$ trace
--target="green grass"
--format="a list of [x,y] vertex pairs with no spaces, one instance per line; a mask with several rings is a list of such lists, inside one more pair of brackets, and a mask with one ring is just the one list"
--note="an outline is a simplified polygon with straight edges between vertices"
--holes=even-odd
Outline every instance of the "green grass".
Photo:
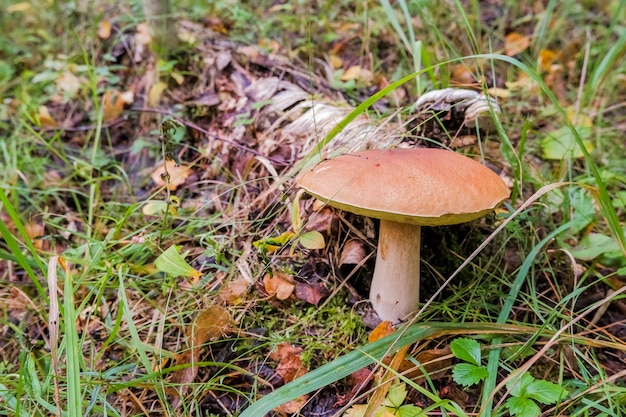
[[[288,4],[186,1],[179,5],[174,18],[189,23],[196,40],[173,53],[168,63],[153,62],[149,50],[139,51],[134,32],[143,19],[140,2],[122,6],[104,1],[91,4],[0,1],[0,235],[0,415],[36,416],[51,415],[227,415],[258,416],[309,393],[309,410],[329,392],[346,396],[335,410],[340,415],[355,404],[368,402],[380,381],[352,397],[346,377],[367,365],[385,369],[410,387],[406,401],[438,414],[505,416],[510,384],[526,372],[566,388],[569,395],[553,407],[544,406],[544,415],[626,415],[623,359],[624,343],[619,332],[626,269],[625,212],[626,180],[623,108],[626,73],[626,2],[549,2],[543,10],[505,0],[496,6],[473,1],[434,6],[427,2],[311,2]],[[411,102],[422,92],[453,85],[460,67],[481,81],[479,88],[509,87],[495,133],[478,132],[478,144],[464,151],[505,169],[513,192],[502,213],[464,227],[427,231],[433,240],[425,245],[424,302],[418,319],[397,333],[369,345],[361,315],[367,279],[372,269],[371,259],[349,279],[338,264],[344,242],[360,235],[374,248],[377,240],[359,218],[342,214],[322,251],[309,251],[296,244],[263,256],[251,243],[289,231],[295,223],[290,216],[294,177],[304,165],[313,163],[339,132],[364,113],[378,121],[402,107],[394,121],[401,125],[412,119]],[[193,105],[216,82],[222,103],[229,103],[236,78],[213,72],[207,27],[226,32],[218,39],[242,43],[227,45],[240,74],[297,79],[321,100],[350,103],[354,110],[311,150],[281,166],[262,141],[278,138],[284,124],[265,123],[258,109]],[[440,389],[453,387],[451,365],[443,378],[418,383],[392,370],[381,360],[386,354],[419,341],[419,349],[445,347],[457,336],[478,338],[488,375],[482,384],[463,389],[469,397],[464,403],[441,395]],[[195,349],[188,332],[196,317],[216,304],[225,307],[232,321],[222,336],[202,342],[195,378],[184,380],[193,367],[179,358]],[[314,307],[295,295],[283,302],[265,293],[263,278],[270,270],[293,274],[299,284],[312,280],[333,296]],[[167,83],[157,110],[176,116],[185,124],[184,134],[172,140],[171,150],[157,140],[164,114],[145,111],[150,77]],[[271,354],[284,341],[303,349],[299,357],[309,373],[283,387]],[[193,174],[177,191],[155,186],[149,176],[170,150]],[[572,143],[592,142],[579,158],[546,159],[545,137],[564,127]],[[153,261],[171,246],[179,246],[187,264],[203,274],[198,280],[157,271]],[[371,70],[378,80],[330,89],[338,69],[329,65],[331,52],[347,67],[355,65]],[[291,67],[276,61],[268,68],[255,67],[237,47],[251,44],[284,57]],[[135,91],[135,101],[113,120],[107,119],[106,91]],[[573,257],[590,232],[614,239],[591,260]],[[501,54],[508,31],[530,36],[530,47],[514,58]],[[167,215],[145,214],[146,204],[167,204],[174,195],[181,205]],[[565,51],[548,74],[537,61],[544,50]],[[224,296],[228,283],[245,282],[243,293],[231,299]],[[111,38],[102,39],[95,33],[104,19],[113,23]],[[307,223],[311,201],[303,198],[298,212]],[[51,129],[44,108],[58,124],[70,123],[67,130]],[[250,122],[237,131],[230,121],[243,116]],[[196,132],[192,124],[211,130],[215,138]],[[572,113],[587,117],[590,127],[572,118]],[[256,155],[230,145],[234,142],[255,150]],[[49,290],[58,287],[58,300]]]

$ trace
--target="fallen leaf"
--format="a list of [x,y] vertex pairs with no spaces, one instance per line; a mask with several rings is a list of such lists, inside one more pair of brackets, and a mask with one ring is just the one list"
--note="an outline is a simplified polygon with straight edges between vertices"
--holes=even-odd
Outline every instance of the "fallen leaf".
[[492,97],[494,97],[504,99],[509,97],[511,93],[508,89],[495,87],[494,87],[487,89],[487,93]]
[[53,117],[51,115],[48,109],[45,105],[43,105],[39,107],[38,112],[39,123],[41,126],[48,127],[53,127],[57,126],[57,124]]
[[472,70],[465,65],[461,64],[457,64],[452,68],[451,78],[451,82],[457,85],[469,86],[474,85],[478,82],[477,81],[473,73],[471,72]]
[[176,366],[189,365],[177,370],[172,373],[172,383],[179,386],[180,390],[169,390],[175,397],[173,404],[174,408],[179,403],[180,397],[184,395],[195,378],[199,368],[195,365],[200,359],[201,346],[210,341],[219,340],[232,330],[230,329],[231,318],[227,310],[219,306],[211,306],[200,313],[194,320],[185,333],[186,338],[189,349],[176,356]]
[[280,300],[284,300],[290,297],[295,290],[295,286],[293,282],[293,278],[289,275],[278,271],[273,271],[273,273],[266,273],[263,279],[264,288],[269,296],[274,296]]
[[148,105],[151,107],[156,107],[159,102],[163,92],[167,89],[167,83],[163,82],[164,81],[160,81],[151,86],[149,91],[148,98]]
[[[543,158],[551,160],[562,160],[566,158],[571,158],[578,159],[584,156],[583,152],[580,148],[577,141],[569,127],[562,127],[547,133],[539,142],[543,152]],[[589,127],[575,127],[587,152],[591,152],[594,148],[594,143],[590,138],[593,130]]]
[[415,359],[423,366],[421,368],[416,366],[414,362],[407,360],[403,361],[398,370],[401,372],[406,372],[405,375],[409,378],[419,383],[424,376],[423,368],[431,380],[433,380],[441,378],[447,374],[449,369],[452,365],[451,351],[449,347],[438,349],[430,349],[422,351],[416,355]]
[[329,58],[329,60],[330,64],[333,69],[337,69],[341,68],[343,64],[343,60],[338,56],[335,54],[331,54]]
[[345,265],[357,265],[361,263],[367,257],[367,253],[366,248],[364,242],[359,239],[354,238],[349,240],[345,243],[340,256],[339,266],[341,267]]
[[120,116],[123,111],[125,103],[122,98],[121,93],[117,91],[107,90],[103,96],[103,101],[104,121],[109,122],[115,120]]
[[80,89],[81,85],[81,80],[69,70],[66,70],[57,78],[56,83],[58,89],[64,93],[65,98],[74,98],[78,93]]
[[552,68],[553,62],[556,60],[557,54],[555,51],[545,49],[541,49],[539,53],[538,60],[537,58],[539,68],[544,72],[550,72]]
[[308,395],[304,395],[284,403],[272,410],[280,414],[294,414],[298,412],[306,403],[308,399]]
[[567,114],[568,120],[572,122],[575,126],[584,127],[592,127],[593,123],[592,118],[587,115],[576,111],[576,109],[570,106],[567,110]]
[[337,230],[339,223],[339,218],[335,211],[327,207],[321,208],[321,210],[311,213],[305,225],[305,229],[311,231],[316,231],[322,233],[332,234],[333,232]]
[[248,280],[242,277],[236,279],[229,282],[222,287],[219,291],[217,295],[218,299],[223,302],[232,305],[238,305],[243,301],[244,297],[248,292],[250,287],[250,284]]
[[158,187],[162,187],[166,185],[164,178],[166,168],[169,175],[169,189],[172,191],[176,190],[179,186],[183,185],[189,176],[191,171],[189,167],[184,165],[178,165],[173,161],[169,160],[165,162],[165,167],[162,162],[151,174],[151,178]]
[[149,45],[152,39],[150,34],[149,25],[146,23],[139,23],[136,28],[135,39],[137,43],[144,46]]
[[105,20],[100,21],[99,25],[98,26],[97,34],[100,39],[108,39],[111,35],[111,23],[110,21],[105,19]]
[[286,384],[301,376],[307,373],[307,370],[302,361],[300,355],[304,349],[300,347],[295,346],[287,342],[283,342],[278,345],[276,350],[270,353],[269,358],[278,363],[276,370],[277,373]]
[[505,55],[510,56],[514,56],[519,54],[525,50],[530,46],[530,37],[520,34],[516,32],[512,32],[505,36],[504,51]]
[[320,283],[307,283],[295,282],[295,294],[297,298],[313,305],[317,305],[322,298],[326,297],[329,293],[326,287],[325,287]]
[[368,343],[372,343],[389,335],[394,333],[396,330],[390,321],[387,320],[382,322],[374,329],[372,331],[368,337]]
[[[308,372],[302,361],[300,355],[304,349],[298,347],[286,342],[279,344],[276,350],[269,355],[270,359],[278,362],[276,369],[277,374],[283,379],[284,383],[288,383]],[[308,395],[303,395],[281,405],[274,409],[278,412],[289,413],[294,413],[301,409],[308,399]]]
[[209,341],[214,341],[220,339],[230,332],[231,317],[226,309],[220,306],[211,306],[200,313],[196,318],[192,324],[190,331],[187,335],[189,340],[193,341],[192,346],[196,347],[200,346]]
[[363,69],[360,65],[350,66],[341,76],[340,79],[342,81],[348,81],[352,80],[357,81],[367,81],[371,80],[372,76],[371,72],[367,69]]
[[31,221],[25,225],[25,231],[27,235],[30,239],[35,249],[40,250],[43,248],[43,244],[44,242],[41,238],[44,236],[45,230],[43,223],[33,222],[35,221]]
[[314,231],[309,231],[301,234],[298,238],[299,243],[305,248],[310,250],[323,249],[325,246],[325,240],[323,236],[320,232],[312,230]]

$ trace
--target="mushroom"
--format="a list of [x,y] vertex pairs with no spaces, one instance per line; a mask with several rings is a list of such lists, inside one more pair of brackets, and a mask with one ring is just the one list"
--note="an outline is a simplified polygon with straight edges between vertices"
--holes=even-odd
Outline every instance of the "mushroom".
[[446,149],[416,149],[370,150],[352,154],[346,154],[323,161],[298,178],[298,185],[318,199],[332,206],[357,214],[380,219],[380,229],[375,269],[370,290],[370,301],[381,319],[397,323],[417,310],[419,302],[420,274],[420,227],[427,226],[457,224],[474,220],[490,212],[510,194],[508,187],[498,175],[475,160]]

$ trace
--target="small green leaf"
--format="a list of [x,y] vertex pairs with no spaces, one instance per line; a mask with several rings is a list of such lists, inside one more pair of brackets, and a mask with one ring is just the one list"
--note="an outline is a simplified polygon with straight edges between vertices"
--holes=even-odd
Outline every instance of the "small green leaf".
[[484,379],[488,376],[488,371],[485,367],[472,364],[468,363],[460,363],[455,365],[452,372],[453,380],[458,384],[465,386],[470,386],[478,383]]
[[402,383],[398,383],[391,386],[384,402],[384,406],[395,408],[399,408],[403,403],[407,395],[406,384]]
[[475,365],[480,366],[481,364],[481,355],[480,344],[476,340],[467,338],[457,338],[450,343],[450,347],[453,355],[457,358]]
[[[584,155],[571,131],[568,127],[563,127],[551,132],[541,140],[541,145],[544,159],[561,160],[567,158],[582,158]],[[583,144],[589,153],[593,150],[593,142],[587,139],[591,134],[592,130],[588,127],[577,127],[578,133],[583,140]]]
[[554,404],[566,395],[567,395],[567,391],[557,384],[543,380],[536,380],[527,386],[526,391],[526,397],[531,398],[543,404]]
[[506,401],[505,405],[508,409],[511,415],[525,417],[536,417],[541,414],[541,410],[535,402],[530,399],[526,398],[511,397]]
[[598,233],[591,233],[581,239],[578,245],[570,250],[570,252],[576,259],[583,260],[592,260],[608,252],[620,251],[619,246],[612,237]]
[[302,246],[307,249],[323,249],[325,246],[325,241],[323,236],[320,232],[314,231],[310,231],[304,233],[299,236],[299,241]]
[[175,277],[181,276],[194,278],[198,278],[202,276],[202,273],[196,270],[192,267],[184,260],[184,256],[179,253],[179,247],[174,245],[171,246],[157,258],[154,262],[155,267],[160,271]]
[[521,378],[516,377],[512,379],[506,384],[507,388],[512,396],[519,397],[526,397],[526,389],[529,385],[535,381],[535,379],[530,373],[526,372]]
[[401,417],[417,417],[421,415],[423,410],[419,407],[414,405],[408,404],[400,407],[399,407],[397,413],[396,411],[396,416]]

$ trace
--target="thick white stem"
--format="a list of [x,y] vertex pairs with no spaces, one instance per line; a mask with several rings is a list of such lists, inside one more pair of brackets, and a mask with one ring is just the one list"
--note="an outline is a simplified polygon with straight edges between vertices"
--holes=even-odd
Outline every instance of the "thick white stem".
[[396,323],[418,309],[420,281],[420,236],[421,226],[399,223],[385,220],[381,220],[375,269],[370,291],[370,301],[381,319]]

